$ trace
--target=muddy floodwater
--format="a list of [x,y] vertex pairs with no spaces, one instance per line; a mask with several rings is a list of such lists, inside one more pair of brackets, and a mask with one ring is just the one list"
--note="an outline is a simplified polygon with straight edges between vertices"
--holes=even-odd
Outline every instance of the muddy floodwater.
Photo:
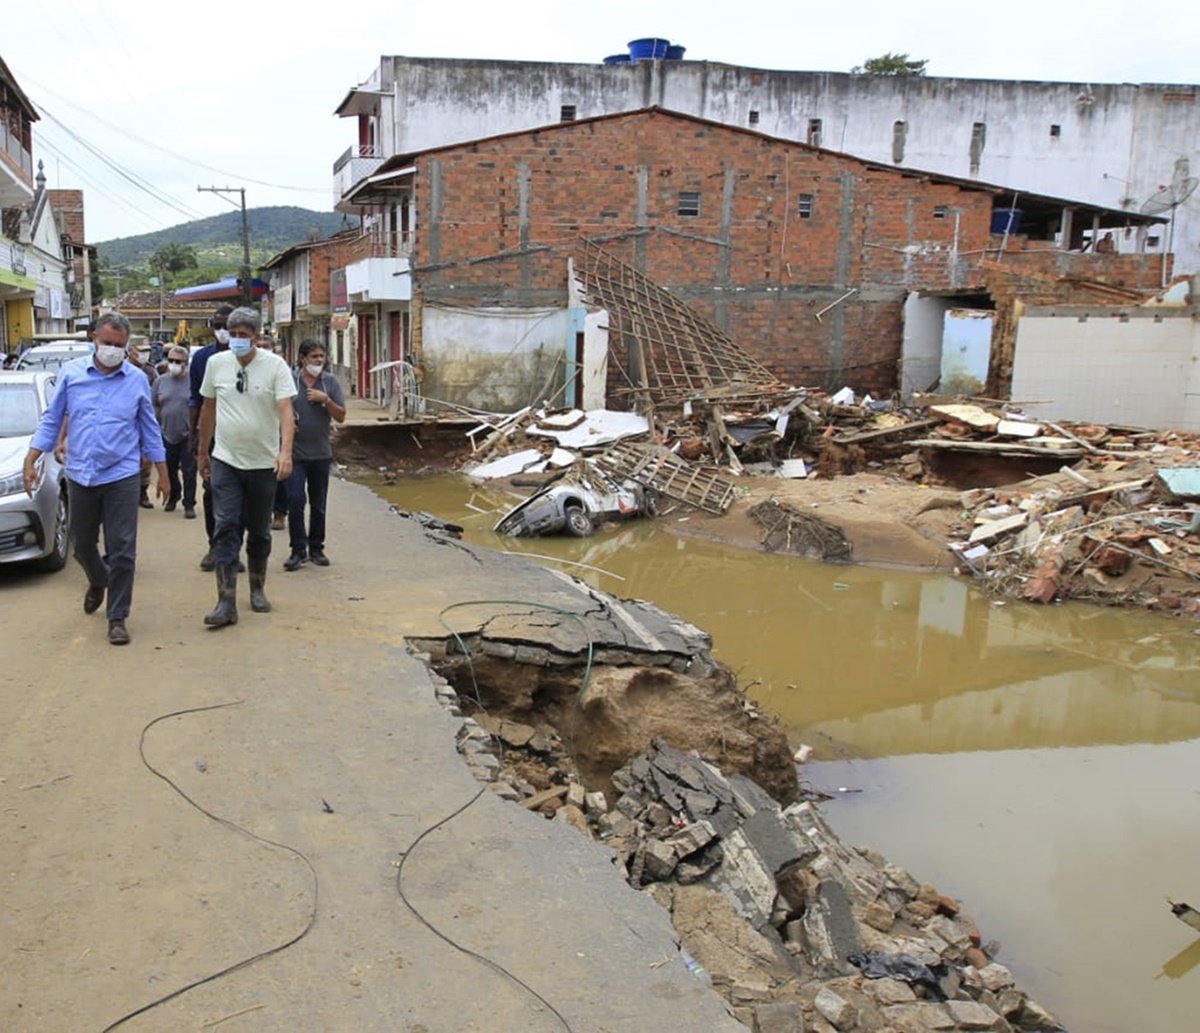
[[803,776],[834,797],[823,810],[847,842],[870,846],[961,900],[1026,988],[1074,1030],[1101,1033],[1175,1033],[1200,1028],[1200,937],[1170,915],[1166,897],[1200,905],[1200,639],[1194,624],[1080,605],[996,605],[959,578],[824,564],[739,550],[673,534],[664,525],[687,531],[678,514],[601,529],[592,539],[506,539],[490,531],[508,497],[493,490],[479,491],[455,475],[372,486],[391,502],[463,524],[470,542],[591,565],[607,573],[543,560],[617,596],[647,599],[692,621],[713,635],[714,651],[763,706],[780,718],[794,743],[810,743],[816,751]]

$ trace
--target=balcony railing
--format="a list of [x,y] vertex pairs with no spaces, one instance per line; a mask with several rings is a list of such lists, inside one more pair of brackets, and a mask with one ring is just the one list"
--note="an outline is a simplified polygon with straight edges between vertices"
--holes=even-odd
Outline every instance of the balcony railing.
[[334,183],[334,200],[335,204],[351,189],[363,179],[374,173],[384,161],[384,157],[377,147],[358,146],[349,148],[338,158],[333,167]]
[[33,169],[31,152],[25,148],[20,137],[12,132],[4,121],[0,118],[0,152],[4,153],[12,166],[23,174],[22,178],[31,189],[33,184]]

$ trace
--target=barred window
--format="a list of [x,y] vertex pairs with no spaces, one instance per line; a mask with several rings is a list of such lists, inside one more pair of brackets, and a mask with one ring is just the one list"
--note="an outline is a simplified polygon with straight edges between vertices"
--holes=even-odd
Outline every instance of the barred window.
[[802,219],[807,219],[812,218],[814,209],[814,195],[810,194],[800,194],[797,198],[797,216]]
[[695,217],[700,215],[700,192],[680,191],[678,195],[677,214],[681,216]]

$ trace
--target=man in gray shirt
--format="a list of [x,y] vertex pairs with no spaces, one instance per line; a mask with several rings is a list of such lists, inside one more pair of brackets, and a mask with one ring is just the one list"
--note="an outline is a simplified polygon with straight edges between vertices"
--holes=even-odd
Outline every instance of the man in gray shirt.
[[166,374],[158,377],[152,384],[151,396],[157,418],[162,430],[170,488],[170,494],[164,509],[169,512],[174,511],[182,498],[185,519],[195,519],[197,461],[189,446],[190,420],[189,406],[190,388],[188,377],[188,350],[176,344],[168,353]]
[[[295,402],[296,430],[293,448],[294,466],[288,486],[290,554],[282,567],[287,571],[294,571],[307,561],[326,567],[330,562],[324,552],[326,529],[326,504],[332,459],[331,421],[343,422],[346,415],[343,390],[338,379],[325,368],[325,347],[315,340],[304,340],[299,346],[299,367],[295,374],[298,393]],[[305,525],[305,502],[310,510],[307,530]]]

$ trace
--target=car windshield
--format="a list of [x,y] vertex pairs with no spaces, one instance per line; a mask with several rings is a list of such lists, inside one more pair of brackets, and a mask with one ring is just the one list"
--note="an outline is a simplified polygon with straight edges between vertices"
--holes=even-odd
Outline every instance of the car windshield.
[[35,354],[28,352],[22,355],[16,368],[20,370],[35,371],[41,370],[56,371],[67,362],[82,355],[82,352],[61,351]]
[[37,395],[33,384],[20,383],[0,384],[0,438],[31,436],[36,429],[39,417]]

